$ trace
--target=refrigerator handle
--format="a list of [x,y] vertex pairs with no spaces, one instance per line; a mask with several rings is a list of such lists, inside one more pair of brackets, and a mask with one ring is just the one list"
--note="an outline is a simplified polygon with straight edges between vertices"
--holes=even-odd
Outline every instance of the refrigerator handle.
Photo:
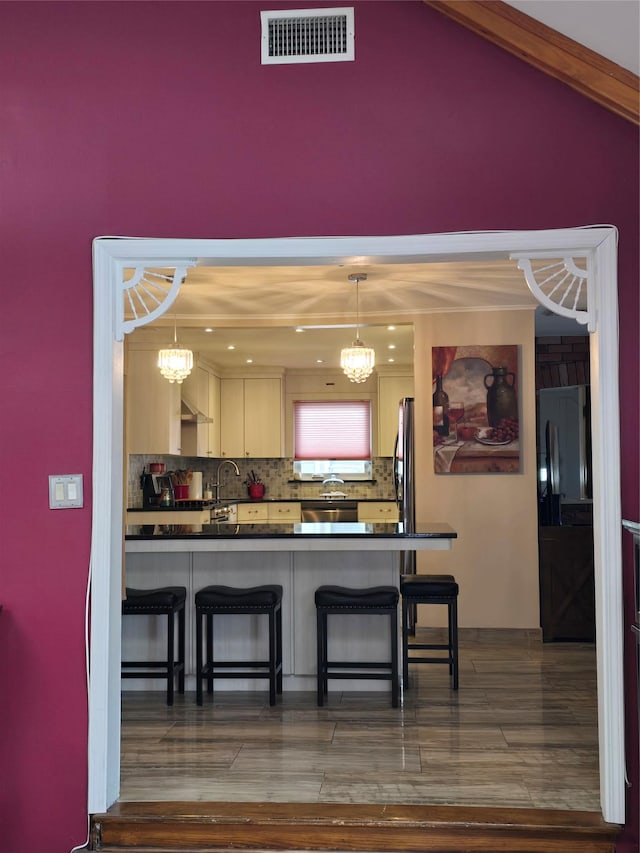
[[395,498],[397,502],[398,496],[399,482],[397,466],[398,456],[399,434],[398,432],[395,439],[393,457],[393,470],[394,492]]

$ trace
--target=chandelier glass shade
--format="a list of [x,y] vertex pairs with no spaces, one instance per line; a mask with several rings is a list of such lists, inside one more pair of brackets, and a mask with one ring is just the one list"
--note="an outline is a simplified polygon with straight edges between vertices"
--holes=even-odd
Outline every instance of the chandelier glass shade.
[[373,349],[365,345],[360,339],[356,339],[350,347],[343,348],[341,352],[341,367],[346,376],[354,383],[362,383],[371,375],[375,362],[375,353]]
[[160,350],[158,354],[158,366],[162,375],[171,383],[181,384],[186,377],[191,373],[193,366],[193,355],[192,351],[177,344],[177,332],[174,322],[174,341],[173,345],[167,348]]
[[342,349],[340,362],[342,370],[352,383],[364,383],[371,374],[375,365],[375,352],[373,348],[366,346],[359,336],[359,281],[366,280],[367,275],[363,273],[359,275],[349,275],[348,280],[356,283],[356,337],[351,346]]

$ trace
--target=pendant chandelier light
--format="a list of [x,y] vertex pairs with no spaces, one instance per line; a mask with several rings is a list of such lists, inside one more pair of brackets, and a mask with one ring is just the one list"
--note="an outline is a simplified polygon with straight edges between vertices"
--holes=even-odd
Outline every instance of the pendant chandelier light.
[[193,367],[193,355],[192,351],[178,345],[176,323],[174,317],[174,342],[172,346],[159,351],[157,364],[163,377],[165,377],[171,383],[181,384],[186,377],[190,374]]
[[359,282],[368,279],[365,273],[348,275],[348,280],[356,284],[356,338],[350,347],[343,348],[341,352],[341,368],[350,381],[357,383],[362,383],[371,375],[375,362],[375,352],[373,348],[366,346],[359,336]]

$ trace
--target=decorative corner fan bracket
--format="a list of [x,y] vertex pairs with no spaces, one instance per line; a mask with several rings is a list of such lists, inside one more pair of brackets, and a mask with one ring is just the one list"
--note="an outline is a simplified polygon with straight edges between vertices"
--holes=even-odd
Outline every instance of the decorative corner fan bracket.
[[[137,328],[147,325],[168,311],[175,300],[189,268],[195,266],[196,262],[194,258],[177,267],[169,262],[164,266],[156,261],[151,269],[147,264],[135,266],[133,276],[124,280],[124,266],[120,272],[121,278],[117,291],[118,297],[118,315],[116,321],[116,340],[122,341],[124,336]],[[125,319],[126,312],[127,307],[132,319]]]
[[[593,307],[592,280],[589,255],[580,258],[584,263],[584,267],[579,266],[573,256],[567,256],[559,259],[557,254],[541,253],[525,255],[513,252],[510,257],[518,262],[518,267],[524,274],[526,283],[535,299],[550,311],[561,316],[573,319],[582,325],[586,324],[589,332],[594,332],[596,327],[595,311]],[[534,268],[532,262],[534,261],[550,261]]]

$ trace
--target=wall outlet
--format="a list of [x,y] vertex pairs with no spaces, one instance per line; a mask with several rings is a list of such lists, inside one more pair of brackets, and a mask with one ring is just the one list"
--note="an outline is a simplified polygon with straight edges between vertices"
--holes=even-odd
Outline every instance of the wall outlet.
[[49,505],[50,509],[77,508],[83,507],[83,474],[74,474],[72,475],[49,475]]

